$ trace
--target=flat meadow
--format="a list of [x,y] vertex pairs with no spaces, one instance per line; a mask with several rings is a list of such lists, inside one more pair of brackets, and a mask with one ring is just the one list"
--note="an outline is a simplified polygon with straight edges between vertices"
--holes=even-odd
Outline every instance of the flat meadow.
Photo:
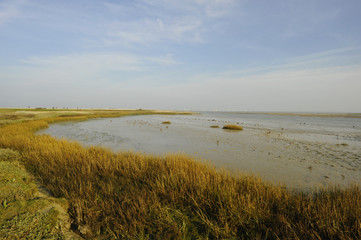
[[[69,228],[83,238],[88,239],[361,239],[361,190],[359,185],[344,187],[333,186],[310,193],[290,190],[283,186],[271,184],[251,175],[230,173],[182,154],[172,154],[157,156],[125,151],[117,152],[96,146],[85,147],[77,142],[64,139],[60,140],[48,135],[35,135],[35,131],[46,128],[52,123],[64,121],[83,121],[93,118],[120,117],[132,115],[157,114],[183,114],[185,113],[141,110],[78,110],[0,109],[0,147],[5,151],[10,151],[17,156],[17,162],[35,179],[50,192],[53,198],[66,200],[66,211],[69,217]],[[4,198],[0,200],[2,209],[11,206],[16,199]],[[1,220],[0,226],[8,226],[13,217]],[[10,161],[0,155],[2,161]]]

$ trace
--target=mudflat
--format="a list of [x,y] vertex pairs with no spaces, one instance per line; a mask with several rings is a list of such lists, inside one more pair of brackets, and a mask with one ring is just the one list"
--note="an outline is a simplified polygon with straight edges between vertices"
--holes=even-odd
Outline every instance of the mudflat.
[[[309,116],[246,114],[212,113],[207,112],[199,115],[189,116],[132,116],[124,118],[93,120],[85,122],[61,123],[52,125],[41,133],[47,133],[55,136],[77,140],[86,145],[99,145],[108,147],[115,151],[124,150],[138,151],[151,154],[184,153],[193,157],[198,160],[210,162],[220,168],[224,168],[230,171],[257,175],[263,179],[278,184],[284,184],[289,187],[309,191],[331,185],[347,186],[352,183],[361,181],[361,130],[360,121],[355,118],[344,118]],[[230,124],[241,124],[245,129],[236,132],[222,129],[223,125]],[[170,121],[169,126],[161,123],[165,121]]]

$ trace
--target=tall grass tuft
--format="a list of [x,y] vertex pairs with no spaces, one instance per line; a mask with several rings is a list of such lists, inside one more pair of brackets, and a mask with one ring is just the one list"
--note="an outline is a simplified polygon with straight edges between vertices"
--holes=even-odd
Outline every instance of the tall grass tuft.
[[65,197],[70,202],[68,211],[71,216],[73,227],[79,229],[90,228],[83,236],[90,238],[99,237],[113,239],[285,239],[361,239],[361,192],[359,186],[351,186],[346,189],[336,187],[322,190],[312,195],[291,192],[280,186],[272,185],[252,176],[234,175],[219,171],[213,167],[196,161],[184,155],[167,155],[162,157],[130,152],[115,153],[99,147],[85,148],[78,143],[65,140],[59,140],[47,135],[33,135],[34,131],[47,127],[48,123],[65,120],[64,118],[55,118],[4,126],[0,128],[0,146],[20,151],[22,160],[29,171],[38,176],[44,185],[57,197]]
[[243,130],[243,127],[241,126],[230,124],[228,125],[223,126],[223,129],[230,130]]

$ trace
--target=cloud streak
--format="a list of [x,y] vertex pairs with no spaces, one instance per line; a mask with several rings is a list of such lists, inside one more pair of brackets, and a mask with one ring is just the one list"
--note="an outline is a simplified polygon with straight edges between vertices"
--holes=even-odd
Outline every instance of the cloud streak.
[[10,21],[19,17],[20,15],[20,13],[18,9],[21,2],[16,0],[15,1],[8,2],[10,1],[5,1],[1,3],[0,4],[0,26]]
[[194,19],[182,18],[171,22],[167,21],[166,22],[158,18],[154,20],[147,19],[131,22],[115,22],[107,34],[108,38],[104,42],[108,44],[141,44],[148,45],[155,42],[160,42],[170,40],[177,43],[186,42],[202,42],[200,35],[199,29],[202,24],[201,21]]
[[[59,56],[36,56],[27,58],[21,61],[21,65],[6,66],[0,67],[0,78],[7,81],[0,81],[0,88],[5,89],[10,87],[20,89],[38,86],[32,90],[34,92],[47,89],[54,92],[61,92],[65,89],[71,88],[76,89],[84,88],[85,89],[96,89],[111,86],[117,82],[123,82],[135,85],[140,81],[150,81],[141,75],[153,74],[160,69],[180,64],[171,55],[157,56],[138,56],[133,54],[119,53],[86,53],[82,54],[75,54]],[[155,78],[150,80],[157,81]]]
[[173,59],[171,55],[162,56],[158,57],[152,57],[138,56],[133,54],[119,53],[86,53],[82,54],[75,54],[60,56],[31,57],[21,61],[24,63],[34,66],[47,69],[51,68],[64,69],[82,69],[87,68],[91,71],[111,70],[128,71],[142,71],[143,67],[154,64],[166,65],[177,64],[177,62]]
[[229,0],[222,1],[214,0],[172,1],[159,0],[155,1],[142,0],[144,1],[137,1],[143,4],[137,4],[132,7],[127,7],[121,4],[105,3],[109,10],[117,14],[124,13],[137,16],[138,12],[142,11],[146,13],[139,18],[132,20],[117,21],[113,22],[107,34],[108,38],[104,41],[109,44],[147,44],[155,42],[165,42],[169,41],[177,43],[204,43],[204,35],[209,29],[215,18],[219,19],[226,16],[236,4],[235,0]]

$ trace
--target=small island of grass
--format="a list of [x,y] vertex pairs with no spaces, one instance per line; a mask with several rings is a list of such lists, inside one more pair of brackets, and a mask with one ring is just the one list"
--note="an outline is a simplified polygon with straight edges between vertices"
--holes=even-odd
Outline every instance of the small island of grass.
[[230,130],[239,130],[237,131],[243,130],[243,127],[238,125],[230,124],[228,125],[223,126],[223,129]]
[[171,124],[171,121],[163,121],[162,124]]

